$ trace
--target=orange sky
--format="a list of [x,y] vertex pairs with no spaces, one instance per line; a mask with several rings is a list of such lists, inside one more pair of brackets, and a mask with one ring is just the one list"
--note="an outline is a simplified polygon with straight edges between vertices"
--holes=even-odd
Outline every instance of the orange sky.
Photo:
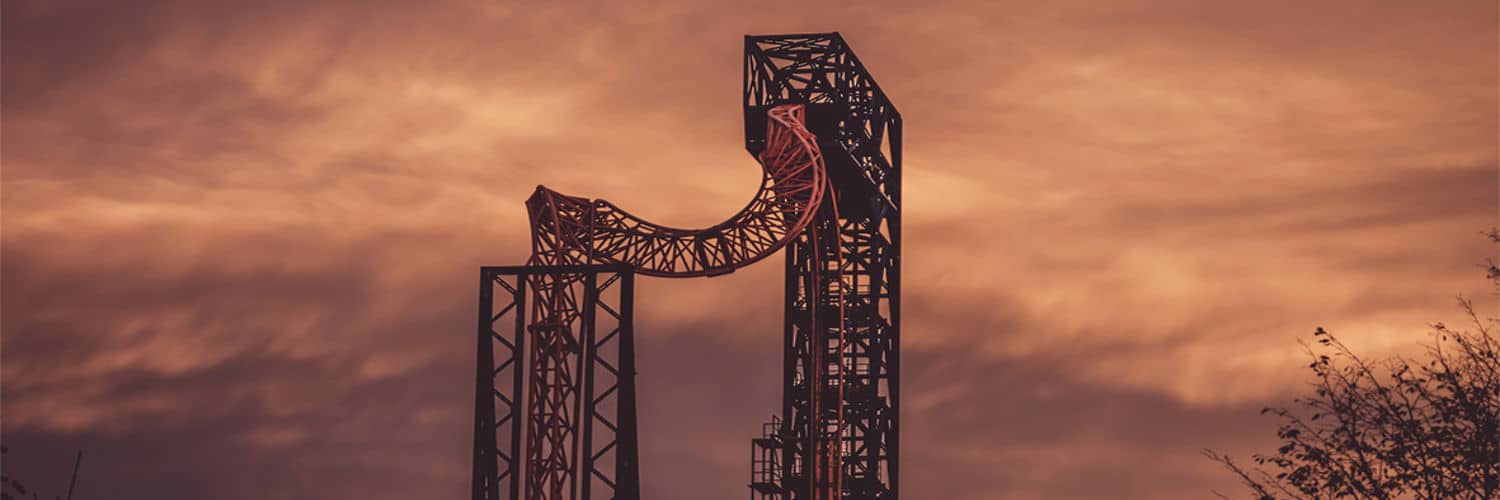
[[[60,493],[74,447],[88,448],[79,498],[459,498],[467,491],[476,267],[522,263],[528,248],[523,199],[539,182],[569,194],[603,197],[654,221],[677,226],[709,225],[738,210],[756,189],[760,171],[741,147],[741,35],[840,30],[905,117],[905,494],[912,499],[1195,498],[1236,491],[1233,478],[1197,455],[1205,447],[1242,454],[1269,448],[1275,421],[1255,414],[1307,387],[1298,340],[1322,325],[1371,355],[1414,351],[1427,322],[1460,320],[1452,298],[1462,292],[1495,310],[1478,262],[1495,252],[1478,233],[1496,224],[1500,13],[1493,1],[1167,2],[774,3],[625,2],[256,2],[5,2],[3,21],[3,168],[0,172],[3,428],[16,474]],[[650,499],[737,498],[746,494],[749,438],[779,405],[780,266],[773,261],[722,278],[643,282],[637,293],[643,481]]]

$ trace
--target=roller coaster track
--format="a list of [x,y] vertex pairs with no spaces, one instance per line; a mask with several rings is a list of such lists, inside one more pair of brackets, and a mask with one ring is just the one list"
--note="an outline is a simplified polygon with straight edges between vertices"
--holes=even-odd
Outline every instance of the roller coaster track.
[[783,105],[768,110],[767,147],[758,157],[765,173],[760,189],[745,208],[722,223],[704,229],[678,229],[645,221],[605,200],[567,196],[540,185],[527,203],[531,219],[533,251],[531,265],[547,265],[588,263],[628,263],[640,274],[664,277],[691,277],[720,275],[754,263],[776,252],[803,231],[817,216],[826,194],[831,194],[828,176],[815,136],[805,128],[803,105]]
[[[819,252],[809,280],[809,296],[836,313],[814,316],[810,329],[831,336],[820,341],[841,353],[844,328],[844,287],[835,270],[843,269],[835,193],[816,136],[807,129],[804,105],[790,104],[768,108],[765,149],[757,157],[765,173],[759,191],[745,208],[722,223],[702,229],[679,229],[648,222],[625,211],[606,200],[567,196],[540,185],[527,202],[532,232],[531,266],[610,263],[630,265],[639,274],[678,278],[722,275],[764,259],[805,233],[814,248],[831,248],[832,254]],[[532,327],[531,378],[526,459],[528,464],[527,499],[562,499],[572,483],[574,424],[577,380],[569,355],[580,350],[573,327],[579,318],[578,298],[570,290],[578,275],[536,274],[531,276],[536,322]],[[820,349],[812,351],[812,366],[826,366],[828,370],[810,370],[810,387],[831,387],[834,392],[810,391],[811,414],[835,414],[832,424],[811,444],[808,465],[814,499],[838,499],[842,481],[839,439],[843,429],[843,362]],[[835,273],[826,278],[819,276],[823,269]]]

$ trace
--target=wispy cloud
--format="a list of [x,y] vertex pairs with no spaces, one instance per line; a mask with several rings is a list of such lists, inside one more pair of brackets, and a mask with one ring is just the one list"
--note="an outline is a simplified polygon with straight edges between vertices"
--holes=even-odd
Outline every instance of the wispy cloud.
[[[1231,4],[1175,1],[814,6],[799,2],[736,4],[583,2],[566,4],[289,2],[170,3],[6,2],[2,17],[4,168],[0,185],[5,431],[18,472],[45,476],[68,465],[59,450],[83,442],[90,449],[82,495],[134,498],[377,498],[459,496],[467,483],[474,269],[522,262],[528,247],[523,199],[538,184],[609,200],[678,227],[711,224],[743,206],[759,173],[740,145],[740,34],[841,30],[902,110],[906,125],[904,488],[914,498],[1194,498],[1234,482],[1197,456],[1198,448],[1250,449],[1270,430],[1254,411],[1303,388],[1295,337],[1322,325],[1375,352],[1410,350],[1425,322],[1448,317],[1454,293],[1486,294],[1472,264],[1493,250],[1473,233],[1495,224],[1499,202],[1495,4],[1484,2],[1260,2]],[[779,267],[768,264],[711,280],[643,281],[640,288],[642,467],[652,499],[743,495],[747,440],[779,402]]]

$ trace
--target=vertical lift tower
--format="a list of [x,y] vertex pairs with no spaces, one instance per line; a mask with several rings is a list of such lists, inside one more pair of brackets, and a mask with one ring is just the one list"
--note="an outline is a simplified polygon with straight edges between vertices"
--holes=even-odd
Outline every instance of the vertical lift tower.
[[837,210],[819,220],[786,247],[784,315],[783,401],[780,418],[773,418],[762,437],[753,441],[752,489],[760,498],[793,499],[893,499],[898,491],[899,457],[901,119],[898,111],[838,33],[746,37],[744,98],[747,150],[757,155],[767,107],[793,103],[807,106],[807,127],[816,137],[828,170]]

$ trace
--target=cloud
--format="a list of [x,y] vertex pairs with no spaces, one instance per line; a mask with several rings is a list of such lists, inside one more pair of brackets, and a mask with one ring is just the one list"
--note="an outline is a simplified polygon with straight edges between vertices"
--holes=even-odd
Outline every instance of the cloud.
[[[751,197],[760,173],[740,144],[740,34],[842,30],[906,119],[903,465],[907,496],[930,498],[1195,498],[1234,481],[1196,454],[1205,445],[1233,452],[1263,449],[1272,427],[1253,414],[1303,388],[1297,337],[1323,325],[1370,354],[1410,352],[1426,322],[1450,317],[1453,293],[1486,294],[1473,263],[1494,251],[1475,233],[1495,224],[1497,175],[1495,4],[1478,2],[1156,3],[837,5],[583,2],[548,6],[459,1],[443,3],[273,2],[7,2],[0,20],[4,170],[0,174],[4,428],[17,476],[60,485],[72,447],[87,447],[80,498],[384,498],[461,495],[468,478],[474,269],[523,262],[529,244],[522,200],[537,184],[610,201],[675,227],[716,224]],[[743,495],[748,439],[780,404],[780,266],[775,260],[719,278],[677,281],[643,279],[638,290],[642,472],[652,499]]]

